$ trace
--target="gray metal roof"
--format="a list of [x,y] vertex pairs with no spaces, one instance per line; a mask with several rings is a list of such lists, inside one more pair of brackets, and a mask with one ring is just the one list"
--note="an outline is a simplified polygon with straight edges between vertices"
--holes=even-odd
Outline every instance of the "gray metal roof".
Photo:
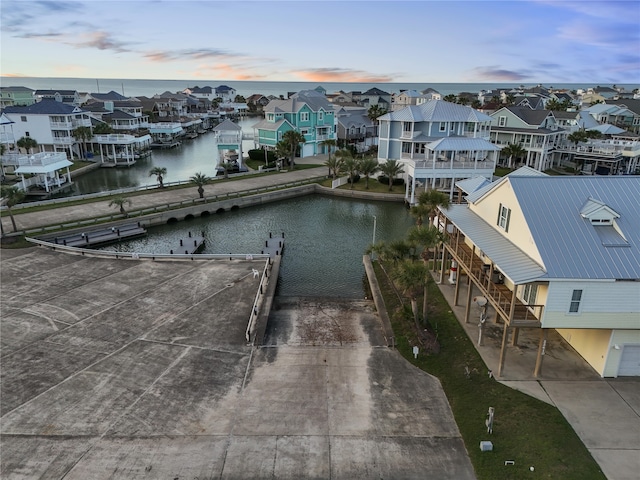
[[225,119],[225,120],[212,129],[215,131],[238,131],[242,130],[242,127],[228,119]]
[[443,212],[456,226],[467,237],[492,260],[498,269],[515,284],[522,284],[544,278],[546,273],[543,267],[538,264],[499,232],[480,217],[469,209],[467,205],[451,205]]
[[459,136],[451,136],[442,138],[427,145],[427,149],[435,151],[497,151],[501,150],[501,147],[495,145],[481,138],[474,138]]
[[411,105],[399,110],[388,113],[378,118],[379,120],[396,121],[429,122],[490,122],[493,118],[470,107],[439,100],[431,100],[419,105]]
[[[533,240],[539,251],[550,278],[605,279],[640,279],[640,176],[549,176],[545,177],[507,177],[531,231]],[[615,222],[627,243],[618,242],[619,246],[613,246],[608,232],[599,235],[597,229],[603,227],[592,225],[590,221],[579,214],[589,197],[598,200],[620,215]]]
[[456,187],[460,188],[466,195],[477,190],[485,186],[490,184],[491,182],[482,176],[476,176],[458,181],[455,183]]
[[325,111],[331,112],[334,110],[334,106],[329,102],[326,96],[314,90],[303,90],[293,95],[289,98],[285,100],[272,100],[264,109],[265,112],[273,112],[277,111],[282,112],[297,112],[306,105],[313,111],[316,112],[322,109]]

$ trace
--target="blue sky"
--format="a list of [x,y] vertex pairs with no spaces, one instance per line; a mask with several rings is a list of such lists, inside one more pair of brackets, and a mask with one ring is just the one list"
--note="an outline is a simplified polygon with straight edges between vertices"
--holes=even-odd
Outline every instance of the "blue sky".
[[565,83],[582,82],[619,84],[640,82],[640,0],[612,1],[517,0],[507,1],[299,1],[129,0],[68,0],[46,1],[1,0],[1,76],[167,79],[196,79],[337,82],[486,82]]

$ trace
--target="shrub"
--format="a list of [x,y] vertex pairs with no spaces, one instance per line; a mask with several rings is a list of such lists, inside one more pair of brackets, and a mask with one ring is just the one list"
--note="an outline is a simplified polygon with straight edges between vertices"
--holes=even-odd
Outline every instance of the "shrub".
[[[251,160],[264,162],[265,154],[263,149],[252,149],[248,151],[248,155]],[[267,165],[274,163],[274,166],[277,159],[274,151],[267,150]]]
[[[381,175],[377,177],[377,179],[381,184],[388,185],[389,181],[388,177],[384,175]],[[394,178],[392,184],[395,185],[404,185],[404,179],[402,178]]]

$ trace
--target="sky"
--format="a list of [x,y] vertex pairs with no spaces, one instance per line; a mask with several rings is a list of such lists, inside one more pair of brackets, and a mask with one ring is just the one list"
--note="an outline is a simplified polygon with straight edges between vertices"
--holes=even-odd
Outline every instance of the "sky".
[[640,0],[606,1],[589,0],[431,1],[345,1],[125,0],[0,0],[0,74],[4,77],[60,77],[188,80],[201,79],[302,82],[413,83],[423,82],[444,83],[516,82],[525,83],[593,83],[626,84],[640,82]]

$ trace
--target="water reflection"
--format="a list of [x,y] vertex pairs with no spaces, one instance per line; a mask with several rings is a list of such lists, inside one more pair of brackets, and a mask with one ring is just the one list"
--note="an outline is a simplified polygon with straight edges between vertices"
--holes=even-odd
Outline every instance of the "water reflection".
[[[133,167],[100,168],[74,179],[74,195],[94,193],[125,188],[142,186],[156,183],[155,177],[149,177],[149,170],[154,167],[163,167],[167,169],[166,182],[187,180],[197,172],[201,172],[209,176],[215,176],[217,153],[214,149],[213,134],[205,133],[192,140],[185,139],[180,147],[162,150],[153,150],[151,156],[139,159]],[[259,121],[259,117],[248,117],[237,121],[245,133],[253,135],[253,125]],[[245,157],[249,149],[254,148],[254,142],[250,140],[243,140],[243,150]]]
[[313,195],[219,214],[151,229],[149,236],[104,249],[132,252],[167,253],[178,245],[179,239],[187,236],[189,232],[204,232],[206,240],[205,253],[260,253],[260,248],[270,232],[285,233],[285,251],[281,266],[278,294],[290,296],[302,295],[361,298],[364,294],[362,256],[366,247],[373,242],[374,215],[376,219],[376,239],[386,241],[402,238],[412,223],[409,213],[402,204],[383,202],[364,202],[355,200]]

